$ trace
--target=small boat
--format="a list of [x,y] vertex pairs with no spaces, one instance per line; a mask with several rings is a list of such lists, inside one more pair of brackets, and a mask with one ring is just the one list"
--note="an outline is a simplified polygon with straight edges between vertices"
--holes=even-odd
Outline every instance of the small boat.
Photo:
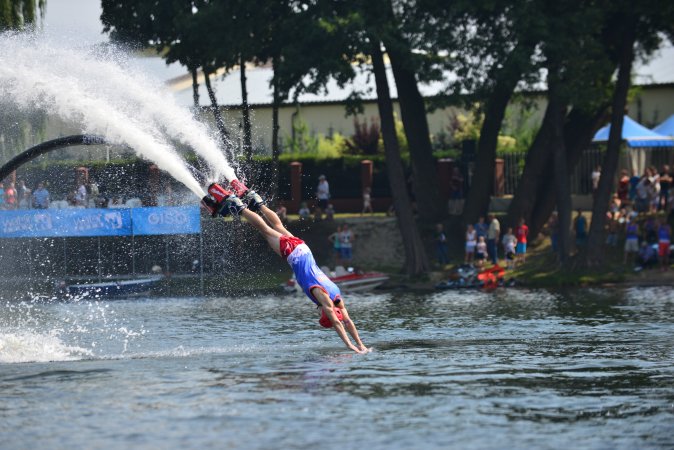
[[121,298],[148,295],[156,284],[165,277],[161,276],[155,277],[133,280],[114,281],[90,284],[82,284],[68,285],[64,282],[60,282],[56,284],[55,291],[56,296],[63,299],[80,299]]
[[498,287],[511,287],[515,285],[515,279],[504,280],[503,276],[505,272],[504,269],[497,265],[481,272],[471,265],[465,264],[461,264],[457,269],[455,273],[451,274],[447,280],[438,283],[434,286],[436,289],[447,290],[474,289],[492,289]]
[[[324,266],[320,268],[343,293],[362,292],[370,291],[376,288],[385,282],[390,278],[386,273],[378,272],[366,272],[359,268],[347,270],[341,266],[337,266],[335,271],[330,271],[329,267]],[[285,292],[291,293],[296,292],[301,292],[301,288],[296,282],[294,274],[292,278],[282,285]]]

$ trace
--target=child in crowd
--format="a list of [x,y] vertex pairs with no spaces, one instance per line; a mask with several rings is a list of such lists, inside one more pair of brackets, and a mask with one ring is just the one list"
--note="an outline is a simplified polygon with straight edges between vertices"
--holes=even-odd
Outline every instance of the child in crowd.
[[657,222],[657,231],[659,246],[659,250],[658,254],[660,263],[660,272],[670,269],[669,264],[670,266],[669,256],[670,252],[671,230],[665,219],[661,219],[663,220]]
[[624,255],[623,264],[626,264],[628,256],[631,252],[632,265],[634,268],[636,255],[639,251],[639,227],[634,216],[631,216],[625,228],[626,239],[624,249]]
[[466,237],[466,246],[465,248],[466,252],[465,259],[464,263],[472,265],[474,260],[474,253],[477,242],[476,233],[473,226],[469,224],[467,228]]
[[484,262],[487,256],[487,248],[484,236],[481,236],[478,238],[478,242],[476,246],[476,256],[478,267],[480,271],[484,269]]
[[301,203],[301,208],[299,211],[299,220],[302,221],[310,221],[310,211],[306,202]]
[[[341,247],[340,235],[342,231],[342,227],[338,225],[336,232],[332,233],[328,238],[333,244],[335,254],[336,262],[336,266],[342,266]],[[328,205],[328,207],[330,206],[332,205]]]
[[617,251],[618,240],[618,236],[619,220],[618,221],[619,213],[617,212],[612,214],[608,212],[607,223],[608,232],[605,244],[606,244],[607,256],[608,256],[611,250],[611,246],[613,249],[613,256],[615,256]]
[[325,213],[326,215],[325,220],[329,221],[333,221],[334,219],[335,210],[334,209],[332,204],[328,204]]
[[515,255],[516,249],[517,239],[513,233],[513,228],[508,228],[506,234],[503,239],[504,252],[506,256],[507,269],[515,269]]
[[526,263],[526,257],[527,237],[529,230],[525,223],[524,218],[521,218],[518,226],[515,231],[517,241],[516,250],[518,261],[520,263]]
[[374,213],[371,204],[371,195],[370,197],[371,190],[370,188],[366,188],[363,192],[363,202],[364,206],[362,211],[361,213],[361,217],[363,217],[364,213],[369,210],[369,211],[373,217]]

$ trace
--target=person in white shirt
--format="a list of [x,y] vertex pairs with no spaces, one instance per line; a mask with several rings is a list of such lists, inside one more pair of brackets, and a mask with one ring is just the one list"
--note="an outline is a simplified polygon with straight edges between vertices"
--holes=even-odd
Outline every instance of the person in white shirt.
[[87,207],[87,191],[85,186],[82,182],[79,188],[78,187],[77,193],[75,197],[77,207],[78,206],[83,206]]
[[593,171],[591,175],[592,187],[592,191],[593,195],[595,195],[598,188],[599,181],[601,176],[601,166],[597,166],[595,170],[596,171]]
[[365,188],[363,192],[363,202],[364,206],[362,211],[361,213],[361,217],[363,217],[364,213],[368,211],[370,212],[373,217],[374,213],[371,204],[371,189],[369,188]]
[[319,175],[319,183],[317,193],[318,203],[317,207],[324,211],[326,210],[329,198],[330,198],[329,185],[326,179],[325,175]]
[[506,234],[503,239],[504,252],[506,256],[507,269],[515,269],[515,259],[516,247],[517,239],[513,232],[512,228],[508,228]]
[[347,268],[351,263],[352,259],[352,244],[355,239],[349,229],[349,225],[344,223],[342,231],[339,236],[341,247],[342,261],[346,264]]
[[648,177],[643,176],[640,180],[635,189],[637,205],[637,211],[640,213],[645,213],[649,211],[648,205],[649,201],[649,193],[651,182]]

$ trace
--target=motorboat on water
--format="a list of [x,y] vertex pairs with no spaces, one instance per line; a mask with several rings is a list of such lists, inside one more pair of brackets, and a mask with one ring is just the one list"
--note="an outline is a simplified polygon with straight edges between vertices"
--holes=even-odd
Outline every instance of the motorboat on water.
[[451,274],[447,280],[439,282],[434,286],[436,289],[447,290],[478,289],[492,289],[498,287],[511,287],[515,285],[515,278],[505,280],[504,276],[505,270],[497,265],[481,272],[476,268],[471,265],[466,264],[462,264]]
[[152,290],[158,282],[164,278],[162,275],[153,277],[134,280],[123,280],[89,284],[80,284],[68,285],[64,282],[58,282],[55,287],[55,293],[58,298],[65,299],[83,299],[122,298],[144,296],[150,294]]
[[[337,266],[333,272],[326,266],[322,266],[321,269],[340,290],[344,293],[362,292],[371,291],[386,282],[390,277],[386,273],[378,272],[366,272],[359,268],[347,270],[342,266]],[[293,275],[291,279],[282,284],[284,291],[289,293],[298,292],[303,292]]]

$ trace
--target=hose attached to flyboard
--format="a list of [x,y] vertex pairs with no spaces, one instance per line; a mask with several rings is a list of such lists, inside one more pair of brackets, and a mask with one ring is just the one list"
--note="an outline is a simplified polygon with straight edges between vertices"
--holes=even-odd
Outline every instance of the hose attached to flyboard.
[[37,157],[52,151],[66,147],[81,145],[103,145],[107,144],[103,137],[88,135],[72,135],[47,141],[30,148],[16,156],[6,163],[0,168],[0,180],[4,180],[7,177],[14,171],[31,160]]

